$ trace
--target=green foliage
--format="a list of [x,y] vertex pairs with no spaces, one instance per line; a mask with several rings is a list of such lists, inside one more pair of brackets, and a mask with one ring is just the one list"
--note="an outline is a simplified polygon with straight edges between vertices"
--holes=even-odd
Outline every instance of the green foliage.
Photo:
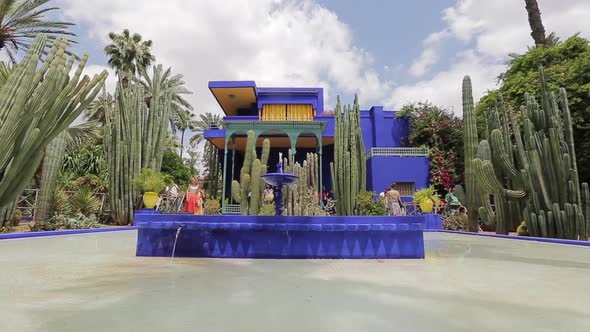
[[204,213],[207,215],[220,215],[221,213],[221,205],[219,200],[215,199],[209,199],[205,202]]
[[427,102],[420,102],[406,105],[397,113],[397,117],[403,117],[407,118],[410,126],[408,141],[408,146],[426,146],[430,148],[430,160],[431,164],[430,171],[430,183],[445,189],[452,188],[455,184],[462,183],[462,178],[464,169],[463,138],[462,123],[461,119],[450,110],[445,108],[433,105]]
[[31,227],[31,231],[50,231],[72,229],[84,229],[97,228],[101,227],[96,216],[94,215],[86,216],[80,213],[73,217],[62,215],[57,215],[46,220],[35,222],[33,226]]
[[98,176],[103,180],[107,180],[107,167],[103,145],[94,144],[92,145],[85,145],[78,147],[72,147],[66,150],[63,160],[61,172],[72,173],[77,177],[92,175]]
[[78,213],[86,216],[100,212],[101,204],[101,200],[96,196],[94,191],[88,187],[84,186],[79,188],[69,197],[69,207],[72,212],[78,214]]
[[501,85],[498,91],[493,91],[481,99],[477,107],[478,119],[484,118],[483,114],[492,107],[497,97],[497,92],[501,93],[508,107],[516,110],[525,103],[525,93],[529,92],[534,95],[541,95],[541,89],[540,78],[538,70],[540,66],[544,66],[549,90],[556,90],[561,87],[565,87],[573,123],[573,132],[579,169],[580,182],[590,182],[590,44],[588,40],[575,35],[563,43],[548,47],[537,47],[530,50],[525,54],[515,56],[510,62],[506,71],[498,77]]
[[356,204],[357,211],[357,215],[366,216],[383,216],[387,214],[387,210],[383,198],[381,197],[376,201],[374,200],[375,192],[362,191],[358,193],[355,200]]
[[166,150],[163,155],[161,172],[170,176],[173,178],[174,182],[182,186],[186,185],[190,182],[193,175],[192,169],[184,164],[182,158],[178,154],[170,150]]
[[141,193],[152,192],[159,193],[164,190],[167,184],[171,184],[172,179],[169,175],[163,174],[159,172],[152,169],[147,168],[142,170],[139,178],[133,179],[133,183],[136,187]]

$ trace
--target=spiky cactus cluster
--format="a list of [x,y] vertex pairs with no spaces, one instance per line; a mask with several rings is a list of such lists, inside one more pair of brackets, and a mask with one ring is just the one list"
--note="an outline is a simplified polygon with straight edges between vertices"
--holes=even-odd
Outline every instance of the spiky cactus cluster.
[[284,193],[283,195],[285,210],[283,215],[297,215],[312,216],[322,214],[322,209],[317,208],[319,205],[319,166],[318,155],[314,153],[307,153],[306,158],[302,165],[297,162],[293,164],[289,161],[293,160],[291,148],[289,149],[288,158],[284,158],[283,163],[283,172],[298,175],[298,180],[293,184],[283,188]]
[[232,190],[232,197],[236,202],[240,203],[240,210],[242,215],[258,215],[259,210],[262,205],[265,182],[261,180],[261,175],[266,174],[268,161],[270,150],[270,142],[267,138],[263,142],[263,147],[261,155],[261,159],[257,159],[255,147],[255,133],[251,129],[247,134],[247,141],[243,165],[240,174],[240,182],[233,180],[231,188]]
[[[541,91],[541,105],[530,95],[525,95],[526,104],[520,108],[523,133],[514,113],[506,109],[500,99],[501,114],[490,112],[488,118],[489,137],[491,141],[491,153],[484,152],[489,141],[483,140],[480,144],[480,157],[472,160],[471,166],[477,182],[485,191],[493,194],[496,206],[495,219],[498,233],[507,233],[509,229],[518,225],[517,220],[512,220],[522,209],[519,204],[524,203],[523,215],[526,226],[531,236],[587,240],[590,232],[590,192],[586,183],[579,184],[572,131],[572,122],[565,90],[560,88],[559,93],[549,92],[542,67],[540,71]],[[499,117],[504,119],[500,124]]]
[[27,55],[10,73],[6,81],[0,88],[0,207],[11,205],[29,183],[43,156],[43,149],[75,120],[90,104],[100,91],[100,87],[107,76],[106,70],[92,78],[81,74],[89,56],[83,56],[76,70],[72,71],[76,57],[66,55],[67,40],[56,40],[44,60],[40,60],[47,43],[47,35],[39,34],[33,42]]
[[358,193],[366,190],[366,166],[365,149],[360,124],[360,109],[358,101],[358,96],[355,95],[354,104],[351,108],[349,104],[342,110],[339,97],[338,96],[335,112],[335,129],[334,162],[330,164],[333,187],[336,200],[336,212],[340,215],[353,215],[355,208],[355,199]]

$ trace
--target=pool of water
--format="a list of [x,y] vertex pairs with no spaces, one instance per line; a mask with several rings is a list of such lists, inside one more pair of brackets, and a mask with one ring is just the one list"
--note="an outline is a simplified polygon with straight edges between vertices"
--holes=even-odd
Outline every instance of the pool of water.
[[253,260],[135,257],[136,231],[117,232],[6,240],[0,241],[0,331],[110,331],[339,331],[560,331],[590,331],[590,278],[590,248],[564,245],[440,233],[425,233],[427,259],[407,260]]

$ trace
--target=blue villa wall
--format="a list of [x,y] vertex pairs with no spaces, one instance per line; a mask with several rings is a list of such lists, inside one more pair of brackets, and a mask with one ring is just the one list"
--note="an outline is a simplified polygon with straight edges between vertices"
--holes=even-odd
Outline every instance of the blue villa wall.
[[378,193],[382,192],[385,187],[389,187],[392,182],[414,182],[417,190],[429,186],[429,159],[424,157],[392,157],[378,156],[367,159],[367,190]]

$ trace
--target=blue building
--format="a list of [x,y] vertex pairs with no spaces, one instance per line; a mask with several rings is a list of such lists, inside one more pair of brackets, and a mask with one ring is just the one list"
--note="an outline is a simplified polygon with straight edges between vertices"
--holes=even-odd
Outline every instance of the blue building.
[[[276,171],[272,168],[278,163],[278,152],[286,155],[289,149],[295,152],[295,161],[303,162],[307,152],[318,152],[321,170],[320,181],[328,190],[332,189],[329,164],[334,159],[334,114],[324,108],[323,88],[269,88],[257,87],[254,81],[210,81],[209,88],[225,114],[222,128],[213,127],[203,133],[205,138],[219,149],[224,172],[223,205],[223,213],[236,213],[239,206],[233,204],[231,197],[231,181],[239,178],[240,169],[242,165],[248,130],[253,130],[257,138],[256,146],[259,153],[264,139],[269,138],[271,145],[271,152],[269,160],[269,172]],[[361,125],[367,160],[367,190],[379,193],[393,182],[397,182],[401,195],[409,198],[416,189],[429,186],[429,162],[427,149],[406,146],[409,129],[408,120],[396,116],[396,112],[384,110],[382,106],[374,106],[367,110],[361,110]],[[229,204],[225,204],[225,198],[229,198]]]

